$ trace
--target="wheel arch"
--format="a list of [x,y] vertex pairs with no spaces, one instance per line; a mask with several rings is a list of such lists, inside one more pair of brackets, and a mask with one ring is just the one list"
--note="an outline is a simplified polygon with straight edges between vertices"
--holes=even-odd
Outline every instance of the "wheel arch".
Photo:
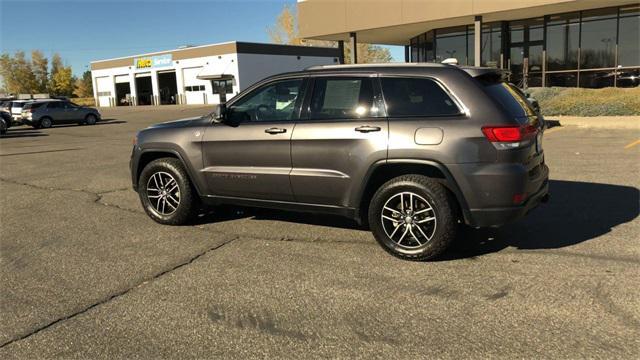
[[373,164],[368,171],[363,181],[362,185],[355,203],[358,209],[356,213],[359,217],[359,222],[367,218],[367,214],[369,203],[371,198],[379,187],[390,179],[403,175],[414,174],[423,175],[433,179],[441,184],[446,188],[456,201],[457,208],[465,223],[469,223],[470,215],[469,208],[463,195],[457,183],[444,164],[432,160],[414,159],[387,159]]
[[134,184],[137,184],[141,173],[145,166],[157,159],[169,157],[178,159],[184,167],[189,177],[190,181],[198,195],[202,195],[201,189],[201,185],[196,181],[197,179],[194,175],[192,167],[184,160],[184,156],[178,151],[174,149],[146,149],[141,151],[135,169],[135,175]]

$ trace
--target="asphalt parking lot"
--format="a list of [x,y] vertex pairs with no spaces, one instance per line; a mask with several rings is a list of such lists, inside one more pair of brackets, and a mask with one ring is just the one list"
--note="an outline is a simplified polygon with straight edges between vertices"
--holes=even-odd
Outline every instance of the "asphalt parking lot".
[[204,113],[208,109],[167,107],[160,109],[128,108],[102,111],[107,120],[95,126],[68,126],[42,130],[14,127],[0,142],[0,318],[0,358],[48,357],[81,358],[253,357],[482,358],[638,358],[640,354],[640,145],[629,146],[640,138],[640,131],[566,126],[549,130],[543,143],[551,170],[551,202],[532,212],[526,219],[500,229],[466,232],[445,257],[436,262],[418,263],[396,260],[381,249],[368,232],[341,218],[259,210],[235,210],[231,213],[203,215],[194,226],[171,227],[155,224],[143,212],[130,185],[128,163],[134,131],[152,123]]

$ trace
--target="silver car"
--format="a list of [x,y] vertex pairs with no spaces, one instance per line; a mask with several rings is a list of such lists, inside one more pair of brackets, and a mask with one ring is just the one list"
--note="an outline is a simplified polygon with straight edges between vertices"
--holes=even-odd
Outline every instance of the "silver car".
[[80,106],[65,100],[41,100],[28,103],[23,107],[22,114],[22,122],[35,128],[48,128],[56,124],[75,123],[81,124],[93,125],[100,120],[101,116],[97,109],[90,107]]

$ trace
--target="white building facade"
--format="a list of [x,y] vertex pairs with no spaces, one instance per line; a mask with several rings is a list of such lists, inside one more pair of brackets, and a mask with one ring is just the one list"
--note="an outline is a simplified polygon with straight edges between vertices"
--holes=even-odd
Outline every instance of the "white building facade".
[[309,66],[332,64],[340,62],[340,49],[240,42],[225,43],[182,48],[173,50],[91,62],[94,96],[97,105],[102,107],[180,104],[216,104],[228,100],[252,84],[268,76],[284,72],[301,70]]

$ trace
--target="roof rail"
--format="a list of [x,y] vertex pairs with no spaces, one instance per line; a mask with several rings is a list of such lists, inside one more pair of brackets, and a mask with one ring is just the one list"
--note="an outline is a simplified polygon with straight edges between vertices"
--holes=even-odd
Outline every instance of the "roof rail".
[[443,67],[447,66],[446,64],[432,63],[417,63],[377,63],[355,64],[350,64],[328,65],[316,65],[305,68],[305,70],[314,70],[329,69],[352,68],[357,68],[380,67]]

